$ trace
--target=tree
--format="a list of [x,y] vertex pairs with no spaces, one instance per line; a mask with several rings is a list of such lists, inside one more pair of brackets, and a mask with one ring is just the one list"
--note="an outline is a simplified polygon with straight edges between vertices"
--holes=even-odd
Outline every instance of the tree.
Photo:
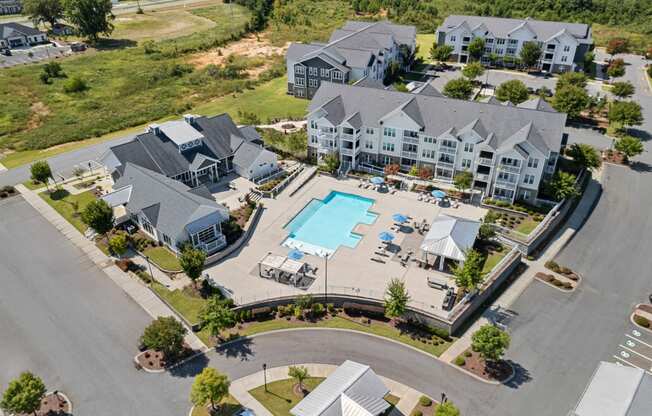
[[393,319],[401,317],[405,312],[410,299],[409,294],[405,286],[405,282],[397,278],[392,278],[388,284],[385,295],[385,313],[387,317]]
[[0,402],[0,408],[5,412],[12,414],[37,414],[36,412],[40,407],[41,401],[44,397],[46,392],[46,388],[42,380],[37,376],[29,372],[22,372],[17,379],[11,381],[6,389]]
[[587,144],[581,143],[574,143],[570,147],[566,153],[569,156],[579,165],[587,169],[591,170],[599,168],[601,165],[602,160],[597,150],[593,147]]
[[454,186],[461,192],[471,187],[473,180],[473,174],[468,171],[463,171],[454,176]]
[[606,52],[612,56],[620,53],[624,53],[628,52],[628,40],[624,38],[613,38],[608,41],[606,48]]
[[191,389],[190,398],[191,402],[196,406],[205,406],[209,402],[213,411],[217,410],[217,406],[229,393],[230,382],[227,376],[218,372],[215,368],[209,367],[205,367],[200,374],[196,376]]
[[460,416],[460,412],[454,404],[449,401],[445,402],[437,405],[434,416]]
[[478,287],[484,279],[482,271],[484,260],[483,256],[477,251],[473,249],[469,249],[465,254],[465,261],[453,268],[453,272],[457,286],[468,292]]
[[459,78],[448,81],[445,85],[443,91],[442,91],[444,95],[450,98],[461,99],[466,100],[470,99],[473,92],[473,87],[472,83],[468,80],[464,78]]
[[592,72],[592,68],[594,64],[595,57],[595,53],[591,51],[589,51],[584,54],[583,59],[583,68],[585,72]]
[[97,43],[100,33],[108,37],[112,32],[114,27],[111,21],[116,18],[112,13],[112,5],[111,0],[63,0],[66,20],[76,27],[80,35],[87,38],[93,43]]
[[485,41],[483,38],[477,37],[472,39],[468,46],[468,52],[471,60],[479,60],[484,53]]
[[52,29],[57,21],[63,18],[64,12],[63,6],[60,0],[23,0],[23,13],[28,15],[36,27],[40,23],[45,22],[49,24]]
[[555,200],[560,201],[567,198],[572,198],[578,196],[579,192],[575,184],[576,179],[575,175],[559,170],[547,184],[548,192]]
[[615,144],[615,149],[623,153],[625,157],[625,161],[627,162],[633,157],[640,154],[644,151],[644,147],[640,139],[630,136],[625,136],[617,140]]
[[110,251],[120,257],[125,254],[128,245],[127,238],[125,233],[119,233],[110,238],[109,243],[109,247]]
[[337,153],[329,153],[324,157],[323,161],[327,171],[333,174],[336,172],[340,165],[340,161],[339,156]]
[[438,62],[444,62],[448,61],[453,51],[453,47],[450,45],[443,45],[437,46],[435,43],[430,50],[430,58]]
[[527,100],[529,96],[527,88],[523,82],[519,80],[510,80],[506,81],[499,85],[495,92],[496,98],[501,101],[508,101],[516,105],[521,103]]
[[521,49],[520,53],[520,57],[521,61],[526,68],[530,68],[535,66],[538,62],[541,56],[542,52],[541,48],[537,42],[528,41],[524,43]]
[[205,252],[201,250],[189,247],[183,250],[179,259],[180,266],[186,275],[195,283],[197,279],[201,276],[206,258]]
[[611,87],[611,93],[620,98],[627,98],[633,95],[635,91],[634,85],[628,81],[622,81],[618,82],[614,82]]
[[218,337],[224,329],[231,327],[235,324],[235,314],[224,300],[221,299],[217,296],[212,296],[199,313],[199,322],[202,329],[207,329],[213,337]]
[[617,123],[623,126],[627,126],[640,125],[643,120],[641,109],[641,107],[638,103],[631,101],[618,101],[611,103],[608,114],[609,123]]
[[82,221],[98,233],[104,235],[113,228],[114,220],[113,210],[104,200],[100,199],[89,202],[81,214]]
[[384,174],[390,176],[388,175],[393,175],[397,174],[400,170],[400,165],[393,163],[395,164],[390,164],[385,166],[384,169]]
[[487,241],[494,237],[495,237],[496,233],[493,226],[486,222],[482,224],[481,223],[478,234],[479,238],[484,241]]
[[581,88],[585,88],[587,84],[588,78],[584,73],[578,72],[565,72],[559,76],[556,86],[556,90],[563,88],[570,85],[576,86]]
[[478,61],[474,61],[466,65],[462,71],[462,74],[471,81],[472,81],[484,74],[485,70],[484,66]]
[[47,161],[43,160],[42,161],[38,161],[32,164],[30,167],[31,178],[33,182],[43,183],[49,188],[48,180],[52,177],[52,172],[50,167]]
[[560,112],[567,113],[570,118],[577,118],[582,111],[586,109],[590,101],[588,94],[584,89],[573,85],[569,85],[557,90],[553,98],[552,105],[554,109]]
[[160,317],[155,320],[145,329],[141,339],[142,344],[147,348],[162,352],[166,359],[175,359],[183,350],[183,344],[187,329],[175,318],[171,316],[167,317]]
[[288,376],[296,381],[300,390],[303,391],[303,383],[306,379],[310,377],[309,373],[307,368],[303,366],[290,366],[288,372]]
[[607,75],[612,78],[616,78],[624,76],[626,70],[624,60],[619,58],[620,59],[615,59],[611,61],[611,62],[607,68]]
[[433,175],[433,173],[432,169],[426,166],[421,166],[423,167],[419,168],[418,177],[423,180],[428,180],[432,179]]
[[491,361],[496,361],[500,359],[510,344],[510,336],[506,332],[491,324],[483,325],[483,326],[472,335],[472,350],[479,353],[482,358]]

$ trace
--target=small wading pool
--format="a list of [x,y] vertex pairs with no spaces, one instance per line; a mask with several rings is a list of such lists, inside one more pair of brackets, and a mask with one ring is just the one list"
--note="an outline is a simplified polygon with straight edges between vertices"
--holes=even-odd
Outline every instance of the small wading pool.
[[363,236],[352,232],[353,228],[358,224],[372,224],[379,215],[368,211],[375,201],[371,199],[352,194],[333,191],[322,200],[313,199],[284,227],[289,233],[283,245],[288,247],[295,248],[309,254],[324,256],[333,254],[340,245],[354,248]]

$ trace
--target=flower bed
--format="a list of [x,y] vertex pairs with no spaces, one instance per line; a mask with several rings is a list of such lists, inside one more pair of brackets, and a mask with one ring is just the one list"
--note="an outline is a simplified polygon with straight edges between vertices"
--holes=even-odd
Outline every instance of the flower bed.
[[41,400],[41,404],[39,408],[35,414],[36,416],[57,415],[66,415],[71,413],[72,407],[71,403],[67,399],[64,395],[57,392],[57,394],[49,393]]
[[510,364],[503,360],[493,361],[486,361],[478,353],[471,350],[467,350],[455,359],[455,364],[477,376],[489,381],[494,381],[503,382],[512,376],[514,370]]
[[185,345],[183,351],[173,360],[168,361],[162,352],[148,349],[142,352],[136,356],[136,361],[139,367],[152,371],[163,370],[175,364],[188,358],[198,352],[192,349],[189,346]]
[[548,283],[562,290],[569,291],[573,289],[573,284],[567,281],[563,281],[550,274],[539,272],[535,274],[535,278],[546,283]]
[[574,281],[579,281],[579,275],[573,271],[569,267],[561,266],[554,261],[550,260],[545,263],[545,267],[550,270],[554,272],[558,273]]

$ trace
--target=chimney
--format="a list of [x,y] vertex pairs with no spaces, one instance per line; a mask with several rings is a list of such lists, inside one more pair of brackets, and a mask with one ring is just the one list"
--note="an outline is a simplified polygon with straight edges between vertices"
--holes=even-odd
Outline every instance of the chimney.
[[160,133],[160,126],[157,124],[150,124],[148,127],[148,132],[151,132],[158,136]]
[[191,114],[185,114],[183,117],[184,121],[191,126],[194,125],[195,120],[196,116]]

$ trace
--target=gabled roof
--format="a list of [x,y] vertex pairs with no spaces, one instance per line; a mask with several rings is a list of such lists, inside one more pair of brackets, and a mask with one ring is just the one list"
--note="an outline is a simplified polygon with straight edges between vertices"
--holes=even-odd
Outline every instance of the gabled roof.
[[21,36],[19,35],[28,36],[33,36],[45,33],[39,30],[32,27],[12,22],[6,23],[0,23],[0,39],[6,39],[10,37]]
[[[108,203],[113,206],[125,205],[128,212],[135,215],[142,213],[154,227],[171,237],[176,238],[193,222],[208,217],[216,223],[228,220],[229,216],[228,210],[211,198],[207,198],[208,190],[196,191],[181,183],[155,172],[131,163],[126,163],[122,176],[114,184],[115,191],[102,197]],[[128,198],[117,198],[116,195],[124,196],[124,189],[129,189]]]
[[250,142],[245,141],[239,146],[234,155],[233,164],[241,167],[244,169],[249,170],[256,161],[263,155],[267,154],[272,155],[275,154],[261,146]]
[[431,83],[427,82],[425,82],[422,86],[418,87],[411,92],[414,94],[418,94],[426,96],[439,97],[443,97],[443,94],[434,87]]
[[465,253],[468,249],[472,248],[481,225],[479,221],[470,220],[443,214],[441,214],[434,219],[426,236],[421,246],[424,251],[459,261],[464,261],[466,257]]
[[557,112],[547,101],[540,97],[538,97],[526,101],[516,106],[522,108],[526,108],[543,111]]

